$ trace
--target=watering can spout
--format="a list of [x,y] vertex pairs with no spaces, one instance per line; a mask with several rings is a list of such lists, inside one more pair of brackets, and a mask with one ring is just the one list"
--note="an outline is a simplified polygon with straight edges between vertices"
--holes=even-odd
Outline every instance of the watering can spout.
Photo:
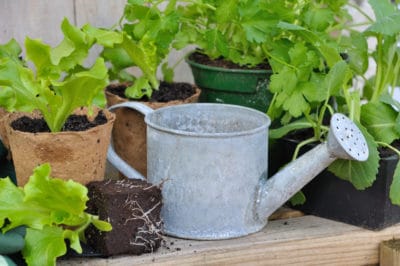
[[269,179],[261,179],[256,202],[255,214],[259,220],[265,220],[274,212],[317,175],[337,159],[346,159],[360,161],[364,161],[368,159],[369,153],[366,141],[360,130],[352,121],[342,114],[334,114],[331,119],[330,128],[327,141],[317,146],[294,161],[291,162]]

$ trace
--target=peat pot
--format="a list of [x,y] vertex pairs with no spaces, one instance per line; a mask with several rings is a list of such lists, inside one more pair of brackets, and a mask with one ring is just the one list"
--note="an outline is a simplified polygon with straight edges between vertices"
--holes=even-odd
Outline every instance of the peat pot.
[[[339,178],[327,170],[322,172],[301,190],[306,195],[306,201],[303,205],[292,206],[306,213],[325,218],[338,221],[372,230],[380,230],[392,225],[400,222],[400,207],[391,203],[389,196],[390,187],[398,160],[397,155],[391,155],[393,156],[381,158],[378,173],[375,181],[372,186],[363,190],[358,190],[349,182]],[[270,159],[270,164],[276,166],[282,165],[289,161],[298,142],[292,139],[282,139],[270,148],[274,152],[275,156]],[[313,147],[309,145],[303,150],[308,150]],[[278,169],[270,169],[272,172]]]
[[[133,110],[126,108],[121,108],[115,111],[116,119],[112,131],[112,139],[115,150],[121,157],[123,159],[143,175],[145,176],[147,172],[146,138],[146,125],[142,114]],[[196,88],[196,92],[193,95],[184,100],[176,100],[165,102],[140,102],[154,109],[156,109],[168,106],[188,103],[197,102],[200,94],[200,89]],[[107,105],[110,106],[120,103],[130,101],[106,90]]]
[[[154,110],[140,103],[129,102],[111,106],[112,110],[122,107],[132,108],[144,113],[147,126],[147,181],[155,185],[162,185],[163,206],[161,212],[165,233],[177,237],[193,239],[224,239],[242,236],[259,231],[266,225],[269,216],[314,177],[331,163],[338,158],[366,160],[368,156],[368,148],[362,135],[356,126],[347,118],[339,113],[332,116],[330,133],[327,142],[319,145],[267,180],[268,164],[268,128],[271,120],[262,112],[237,105],[196,103],[166,107]],[[108,160],[128,178],[145,178],[119,158],[111,145],[108,151]]]
[[254,69],[231,69],[219,67],[203,65],[191,60],[189,55],[186,60],[190,67],[194,78],[195,84],[201,88],[201,92],[199,102],[217,103],[234,104],[253,108],[266,113],[272,99],[272,93],[268,90],[269,79],[272,74],[272,70]]
[[[37,166],[44,163],[50,163],[52,170],[52,176],[64,179],[72,179],[83,184],[87,184],[91,181],[99,180],[103,180],[105,171],[107,149],[110,143],[112,126],[115,118],[115,115],[106,109],[104,113],[107,119],[107,123],[82,131],[46,132],[36,133],[24,132],[12,129],[11,122],[22,116],[27,116],[40,117],[37,115],[33,115],[25,113],[11,113],[8,117],[6,127],[7,137],[15,169],[18,185],[24,186],[28,181],[33,169]],[[75,114],[86,114],[86,109],[76,111]]]

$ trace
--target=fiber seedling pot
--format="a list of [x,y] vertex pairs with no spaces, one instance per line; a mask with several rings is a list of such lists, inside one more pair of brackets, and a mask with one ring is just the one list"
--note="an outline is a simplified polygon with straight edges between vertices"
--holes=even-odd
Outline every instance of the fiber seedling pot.
[[[392,204],[389,198],[389,192],[398,158],[395,154],[393,156],[382,158],[379,164],[379,171],[372,186],[364,190],[357,190],[350,182],[343,180],[326,170],[308,184],[302,190],[306,197],[306,202],[302,205],[292,206],[293,208],[298,209],[306,213],[325,218],[338,221],[372,230],[380,230],[392,225],[400,222],[400,207]],[[271,145],[270,154],[270,166],[274,169],[269,169],[273,172],[290,160],[294,149],[297,144],[294,140],[282,139]]]
[[200,102],[220,103],[233,104],[244,106],[256,109],[265,113],[271,103],[272,95],[268,89],[269,79],[272,74],[271,70],[236,69],[230,69],[219,67],[203,65],[191,60],[189,55],[186,60],[190,67],[195,81],[195,84],[201,88],[202,92],[199,99]]
[[[144,176],[147,176],[147,166],[146,125],[143,118],[143,115],[133,110],[126,108],[120,108],[115,111],[116,118],[112,132],[112,138],[114,149],[119,156]],[[175,100],[167,102],[152,102],[140,101],[154,110],[163,107],[187,103],[197,102],[200,94],[200,89],[196,88],[196,93],[184,100]],[[106,90],[107,105],[109,106],[128,101],[128,99],[120,97]]]
[[[110,142],[112,127],[115,119],[115,115],[107,110],[102,110],[108,120],[105,124],[99,125],[84,131],[68,131],[53,133],[32,133],[15,130],[10,126],[11,122],[24,115],[34,117],[36,115],[29,115],[22,113],[14,113],[9,115],[6,129],[16,173],[18,185],[22,186],[28,181],[33,169],[39,165],[48,162],[52,168],[52,176],[64,179],[72,179],[83,184],[86,184],[91,181],[104,179],[107,149]],[[86,110],[79,110],[77,114],[85,114]],[[98,110],[95,110],[95,115]]]

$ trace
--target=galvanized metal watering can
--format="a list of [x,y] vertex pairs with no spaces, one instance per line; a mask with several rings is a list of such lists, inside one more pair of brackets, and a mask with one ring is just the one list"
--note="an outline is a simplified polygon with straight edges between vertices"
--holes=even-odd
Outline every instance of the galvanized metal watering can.
[[[270,120],[264,113],[251,109],[234,105],[198,103],[172,106],[154,110],[140,103],[127,102],[111,106],[111,110],[123,107],[132,108],[144,114],[147,127],[147,146],[148,166],[147,181],[154,184],[163,183],[162,190],[164,204],[161,214],[164,221],[164,230],[167,234],[182,238],[211,240],[237,237],[260,231],[267,223],[267,218],[320,172],[338,158],[363,161],[368,158],[369,151],[363,135],[351,120],[341,114],[332,115],[328,141],[319,145],[288,165],[273,177],[267,179],[268,131]],[[129,178],[144,179],[141,175],[121,160],[110,145],[107,159],[121,172]]]

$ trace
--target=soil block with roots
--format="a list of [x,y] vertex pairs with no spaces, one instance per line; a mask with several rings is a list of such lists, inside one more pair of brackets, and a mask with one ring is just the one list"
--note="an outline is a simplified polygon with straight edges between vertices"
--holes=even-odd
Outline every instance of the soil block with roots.
[[92,182],[87,185],[89,191],[88,212],[94,214],[99,215],[100,219],[110,222],[113,229],[109,232],[101,232],[91,225],[86,231],[86,237],[89,245],[104,256],[108,256],[120,254],[140,254],[154,251],[160,246],[162,239],[161,231],[162,225],[160,214],[162,203],[161,189],[142,180],[123,179],[125,180],[112,180],[96,181]]

